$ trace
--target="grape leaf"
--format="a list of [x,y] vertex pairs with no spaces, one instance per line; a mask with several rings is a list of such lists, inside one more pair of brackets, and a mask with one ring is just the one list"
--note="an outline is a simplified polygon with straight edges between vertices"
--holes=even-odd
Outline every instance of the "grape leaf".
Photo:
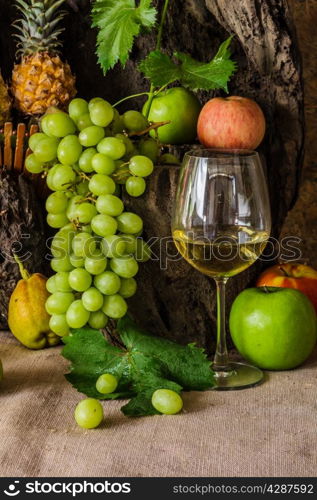
[[166,368],[169,377],[183,387],[184,390],[202,390],[210,387],[213,380],[213,376],[210,367],[211,363],[207,359],[204,349],[195,347],[195,345],[191,344],[184,346],[171,341],[150,335],[138,328],[127,315],[119,321],[117,326],[121,339],[128,350],[132,353],[140,351],[144,354],[160,361]]
[[157,11],[151,4],[151,0],[141,0],[138,6],[136,6],[135,0],[95,0],[92,9],[92,26],[98,28],[97,41],[97,51],[98,61],[103,70],[104,74],[119,61],[124,65],[127,61],[128,57],[133,45],[134,39],[140,32],[142,27],[149,28],[155,25]]
[[158,50],[153,51],[140,63],[139,68],[155,87],[161,87],[174,82],[178,81],[184,86],[192,90],[202,89],[205,90],[211,90],[221,88],[228,93],[228,82],[233,73],[236,71],[237,65],[231,58],[231,52],[229,46],[233,37],[229,37],[226,41],[221,44],[217,53],[209,63],[198,62],[186,54],[179,52],[174,53],[173,59],[167,55]]
[[[122,407],[122,412],[128,416],[137,416],[158,414],[151,403],[152,394],[156,389],[163,388],[170,389],[179,393],[183,390],[204,390],[213,386],[213,374],[210,368],[210,364],[203,350],[192,345],[182,346],[162,338],[155,337],[139,329],[129,318],[125,317],[119,321],[117,326],[124,348],[115,347],[108,343],[100,331],[85,328],[73,331],[72,335],[63,339],[65,344],[62,352],[63,356],[71,362],[70,373],[66,374],[66,379],[79,391],[90,397],[101,399],[132,398],[129,402]],[[96,389],[95,385],[98,378],[102,373],[110,373],[117,377],[119,381],[116,393],[105,395],[100,394]]]

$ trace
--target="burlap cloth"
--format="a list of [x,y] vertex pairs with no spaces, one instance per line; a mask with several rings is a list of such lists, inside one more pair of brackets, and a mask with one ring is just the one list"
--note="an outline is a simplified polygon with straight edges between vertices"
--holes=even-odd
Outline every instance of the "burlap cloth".
[[81,397],[66,381],[63,376],[67,369],[67,363],[61,356],[59,347],[36,352],[28,350],[19,345],[9,333],[0,332],[0,357],[3,362],[5,377],[0,386],[0,476],[55,476],[62,477],[77,476],[212,476],[217,477],[236,476],[317,476],[316,450],[317,446],[317,365],[316,356],[303,367],[294,371],[270,373],[262,386],[242,391],[184,393],[185,413],[175,416],[159,416],[134,419],[124,417],[120,411],[121,401],[104,402],[105,423],[98,430],[86,431],[77,427],[73,418],[74,407]]

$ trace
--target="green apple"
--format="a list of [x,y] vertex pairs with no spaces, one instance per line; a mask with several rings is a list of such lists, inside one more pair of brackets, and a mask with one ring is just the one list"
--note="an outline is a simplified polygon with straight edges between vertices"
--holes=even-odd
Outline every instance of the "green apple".
[[[201,109],[201,105],[197,97],[191,92],[182,87],[175,87],[164,91],[154,97],[151,106],[148,117],[149,121],[156,122],[170,121],[170,123],[158,128],[158,136],[161,143],[166,144],[181,144],[190,143],[195,140],[197,133],[197,123],[199,114]],[[147,109],[147,103],[145,103],[143,110],[144,115]],[[150,135],[155,138],[155,131],[151,130]]]
[[309,299],[302,293],[294,289],[270,287],[260,287],[247,289],[240,293],[233,303],[230,314],[229,321],[230,332],[235,346],[242,356],[251,363],[261,368],[271,370],[285,370],[294,368],[304,362],[311,353],[315,345],[317,337],[316,313]]

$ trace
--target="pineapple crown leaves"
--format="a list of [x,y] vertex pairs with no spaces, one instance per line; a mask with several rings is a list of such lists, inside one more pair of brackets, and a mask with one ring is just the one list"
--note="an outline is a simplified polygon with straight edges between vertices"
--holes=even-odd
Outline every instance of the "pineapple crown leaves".
[[58,39],[64,28],[57,28],[58,25],[65,15],[65,11],[58,11],[58,8],[63,4],[65,0],[15,0],[15,4],[17,9],[23,16],[12,24],[18,32],[14,35],[18,42],[18,49],[17,54],[27,55],[38,52],[44,52],[57,53],[62,43]]
[[97,51],[98,61],[104,73],[104,74],[119,61],[124,66],[132,49],[135,37],[138,36],[142,29],[148,29],[155,25],[157,15],[157,11],[152,5],[152,0],[141,0],[137,6],[135,0],[95,0],[92,9],[92,26],[98,28],[97,41]]

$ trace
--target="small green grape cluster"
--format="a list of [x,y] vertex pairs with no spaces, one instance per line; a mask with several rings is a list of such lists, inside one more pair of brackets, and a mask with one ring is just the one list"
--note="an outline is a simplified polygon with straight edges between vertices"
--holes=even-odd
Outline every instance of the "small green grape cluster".
[[126,192],[132,196],[142,196],[146,187],[144,178],[152,173],[159,151],[159,145],[154,139],[142,136],[132,141],[129,136],[146,130],[148,123],[144,116],[136,111],[128,111],[121,116],[108,102],[100,98],[93,99],[89,102],[78,98],[70,101],[68,114],[57,110],[44,116],[41,121],[41,132],[32,135],[29,140],[29,146],[33,153],[26,158],[26,168],[32,173],[45,172],[47,185],[53,191],[46,199],[47,223],[58,230],[52,241],[51,248],[52,257],[51,266],[55,273],[47,282],[47,289],[51,294],[46,303],[47,312],[51,315],[50,327],[53,332],[61,336],[68,335],[70,328],[80,328],[88,324],[93,328],[99,329],[105,327],[109,318],[118,319],[127,313],[126,299],[135,294],[137,286],[134,278],[138,271],[138,263],[147,261],[151,255],[150,248],[140,236],[143,229],[142,219],[136,214],[124,210],[120,184],[125,184]]

